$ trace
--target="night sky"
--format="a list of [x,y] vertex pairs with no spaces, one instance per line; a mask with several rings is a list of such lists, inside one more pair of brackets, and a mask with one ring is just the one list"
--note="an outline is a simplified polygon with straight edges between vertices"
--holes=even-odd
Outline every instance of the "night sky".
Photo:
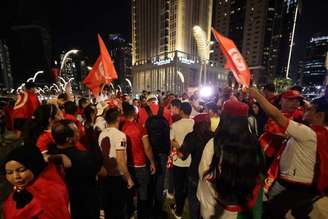
[[[0,9],[0,38],[10,38],[10,28],[13,26],[31,24],[36,24],[41,25],[47,29],[51,36],[52,52],[52,57],[57,57],[61,51],[75,48],[83,50],[83,54],[89,57],[91,64],[96,58],[98,54],[98,48],[96,34],[100,33],[105,41],[110,33],[121,33],[129,42],[131,35],[131,0],[95,0],[91,1],[81,0],[34,0],[30,1],[24,0],[2,0],[2,5]],[[328,9],[328,0],[303,0],[302,14],[297,29],[295,53],[293,66],[297,68],[298,61],[303,57],[305,49],[305,42],[309,40],[314,33],[328,33],[327,17]]]

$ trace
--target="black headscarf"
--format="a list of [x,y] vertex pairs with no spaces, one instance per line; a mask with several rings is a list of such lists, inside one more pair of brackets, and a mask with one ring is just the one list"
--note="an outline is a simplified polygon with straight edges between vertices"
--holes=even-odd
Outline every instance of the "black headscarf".
[[[4,171],[6,163],[10,161],[16,161],[18,162],[28,169],[31,170],[34,176],[34,179],[44,170],[47,164],[46,164],[40,151],[37,147],[33,146],[28,146],[24,145],[26,146],[21,146],[14,149],[7,155],[1,169]],[[14,190],[13,199],[15,200],[16,204],[16,208],[19,209],[24,207],[29,203],[30,203],[33,198],[33,195],[28,191],[24,188],[23,190],[15,191]]]
[[13,160],[18,162],[22,164],[25,167],[33,172],[34,178],[36,178],[45,168],[47,164],[46,163],[39,149],[35,146],[31,146],[23,145],[25,146],[21,146],[14,149],[7,155],[3,164],[3,168],[5,168],[6,163]]

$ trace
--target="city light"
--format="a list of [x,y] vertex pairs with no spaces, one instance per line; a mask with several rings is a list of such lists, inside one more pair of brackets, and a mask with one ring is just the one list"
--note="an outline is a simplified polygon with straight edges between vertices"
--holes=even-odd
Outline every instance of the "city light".
[[125,79],[131,88],[132,88],[132,84],[130,80],[127,78]]
[[65,54],[61,63],[60,72],[61,73],[64,66],[67,58],[72,54],[76,54],[80,51],[76,49],[73,49],[69,51]]
[[201,86],[200,92],[200,96],[203,97],[207,98],[208,97],[212,96],[214,91],[213,92],[213,88],[209,86],[203,86],[202,88]]
[[182,83],[184,83],[185,82],[184,75],[179,71],[177,71],[177,73]]
[[29,81],[35,82],[36,79],[39,74],[43,74],[45,72],[43,71],[37,71],[34,75],[34,76],[28,79],[27,78],[27,82],[31,82]]

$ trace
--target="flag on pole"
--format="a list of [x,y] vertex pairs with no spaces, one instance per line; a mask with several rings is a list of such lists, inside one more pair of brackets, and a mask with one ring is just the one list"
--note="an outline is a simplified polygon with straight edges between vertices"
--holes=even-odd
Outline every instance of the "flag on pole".
[[115,68],[112,61],[105,44],[99,34],[98,35],[98,41],[100,49],[100,54],[92,68],[83,82],[92,92],[93,94],[97,96],[100,90],[99,86],[100,87],[103,84],[107,84],[111,83],[111,81],[118,78],[117,75]]
[[219,33],[213,28],[212,27],[212,32],[215,38],[219,44],[222,52],[226,59],[226,61],[225,68],[231,70],[237,82],[245,87],[249,87],[250,83],[250,72],[246,63],[236,46],[232,40],[223,36]]

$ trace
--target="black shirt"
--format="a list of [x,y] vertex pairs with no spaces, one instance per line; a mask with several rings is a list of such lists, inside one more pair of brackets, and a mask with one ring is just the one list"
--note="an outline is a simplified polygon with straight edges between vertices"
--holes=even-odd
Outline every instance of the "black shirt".
[[185,156],[181,159],[186,159],[191,153],[191,163],[188,171],[189,177],[190,177],[194,180],[198,180],[199,178],[198,169],[204,148],[207,142],[213,137],[211,132],[208,132],[205,136],[201,136],[193,131],[193,132],[187,134],[180,149],[178,150]]

